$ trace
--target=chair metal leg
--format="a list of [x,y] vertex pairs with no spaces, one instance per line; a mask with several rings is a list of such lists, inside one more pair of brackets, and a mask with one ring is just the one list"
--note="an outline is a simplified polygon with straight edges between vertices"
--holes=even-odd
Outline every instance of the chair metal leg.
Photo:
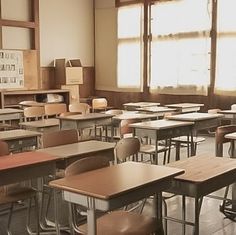
[[8,235],[12,235],[12,233],[10,231],[10,227],[12,215],[14,204],[15,203],[11,203],[9,214],[8,220],[7,223],[7,233]]

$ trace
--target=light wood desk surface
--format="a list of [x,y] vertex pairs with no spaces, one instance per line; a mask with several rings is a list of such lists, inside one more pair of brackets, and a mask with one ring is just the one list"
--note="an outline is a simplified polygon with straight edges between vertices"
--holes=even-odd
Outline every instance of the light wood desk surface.
[[[104,211],[116,209],[128,204],[149,196],[160,192],[169,187],[174,176],[175,176],[184,172],[180,169],[173,169],[163,166],[158,166],[149,164],[133,162],[128,162],[83,173],[79,175],[67,177],[59,180],[51,181],[50,186],[63,190],[64,198],[66,200],[86,207],[88,211],[88,234],[96,234],[96,226],[95,219],[96,221],[95,211],[98,210]],[[155,211],[157,218],[161,220],[161,206]]]
[[179,103],[175,104],[168,104],[164,106],[171,108],[176,108],[179,112],[183,113],[188,112],[194,112],[199,111],[202,106],[204,106],[204,104],[192,103]]
[[225,115],[225,118],[227,118],[231,119],[231,124],[236,124],[236,110],[232,109],[228,110],[221,110],[217,112]]
[[0,109],[0,121],[16,120],[21,119],[21,118],[23,114],[23,110],[19,109],[9,108],[3,108],[5,109]]
[[190,137],[191,145],[191,155],[195,154],[194,153],[193,139],[192,132],[194,123],[192,122],[180,121],[169,120],[163,119],[162,120],[158,120],[143,122],[130,124],[129,126],[134,128],[134,135],[136,136],[143,137],[147,136],[155,140],[156,149],[155,156],[155,160],[157,164],[158,154],[158,141],[160,140],[164,140],[176,137],[183,135],[186,135]]
[[49,118],[47,119],[46,119],[35,121],[24,122],[20,122],[19,125],[28,130],[36,131],[41,132],[53,130],[59,130],[59,120],[56,118]]
[[177,110],[174,108],[170,108],[162,106],[152,106],[150,107],[146,107],[138,108],[135,110],[149,113],[157,113],[165,115],[164,114],[164,113],[171,112],[173,112]]
[[215,114],[196,112],[192,112],[194,113],[187,113],[175,115],[168,116],[167,119],[172,120],[182,121],[186,121],[193,122],[194,124],[194,131],[195,131],[194,135],[197,135],[197,132],[200,130],[206,130],[210,128],[219,126],[220,124],[221,119],[223,118],[223,114]]
[[157,106],[161,104],[157,102],[148,102],[142,101],[144,102],[132,102],[123,104],[123,105],[126,110],[135,110],[137,108],[141,108],[146,107]]
[[177,161],[166,165],[170,167],[185,169],[185,173],[181,175],[175,177],[172,183],[172,187],[166,191],[173,193],[188,196],[195,198],[195,235],[199,235],[199,219],[201,202],[200,201],[203,197],[236,181],[236,161],[233,159],[202,155],[200,156],[191,157],[185,160]]
[[76,143],[64,145],[62,145],[54,147],[45,148],[37,150],[37,152],[47,153],[48,154],[52,155],[56,158],[64,161],[64,163],[62,167],[64,168],[72,162],[81,158],[87,157],[89,156],[100,155],[107,156],[111,161],[114,160],[114,151],[115,143],[112,143],[94,140],[90,140],[88,141],[84,141]]
[[36,148],[38,147],[39,139],[42,133],[22,129],[18,129],[14,130],[0,131],[0,139],[7,142],[8,143],[9,149],[12,153],[12,151],[17,151],[21,150],[26,147],[28,147],[35,146]]
[[5,141],[18,139],[32,137],[36,136],[39,137],[43,134],[38,132],[32,131],[21,129],[14,129],[16,130],[12,130],[2,131],[0,133],[0,139]]
[[156,120],[143,122],[130,124],[130,127],[142,129],[153,130],[161,130],[170,129],[183,126],[192,126],[193,124],[192,122],[180,121],[171,120],[167,120],[163,119],[164,120]]
[[156,119],[157,117],[157,115],[153,114],[138,113],[134,113],[126,112],[125,113],[113,116],[112,119],[115,120],[123,120],[134,119],[139,120],[152,119]]
[[82,115],[73,115],[62,117],[58,117],[58,118],[60,122],[60,128],[63,129],[73,129],[82,130],[83,128],[87,128],[93,126],[101,125],[109,123],[111,123],[111,120],[114,115],[101,113],[88,113],[90,114]]

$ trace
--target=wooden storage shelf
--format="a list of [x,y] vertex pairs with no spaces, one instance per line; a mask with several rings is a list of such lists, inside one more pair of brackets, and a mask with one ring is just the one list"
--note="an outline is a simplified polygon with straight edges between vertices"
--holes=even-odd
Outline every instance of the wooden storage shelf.
[[1,91],[1,106],[0,108],[13,107],[17,107],[19,103],[19,102],[27,100],[33,100],[39,102],[43,102],[44,100],[47,96],[47,94],[55,94],[62,95],[64,99],[64,104],[65,102],[68,106],[69,105],[70,99],[70,94],[69,90],[55,89],[49,90],[23,90]]

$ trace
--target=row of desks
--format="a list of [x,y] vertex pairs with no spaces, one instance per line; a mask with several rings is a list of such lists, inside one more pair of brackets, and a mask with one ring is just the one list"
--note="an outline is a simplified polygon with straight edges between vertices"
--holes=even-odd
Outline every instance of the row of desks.
[[[97,210],[107,211],[115,209],[148,196],[158,194],[161,200],[160,192],[167,191],[195,198],[195,235],[199,234],[199,199],[204,196],[212,192],[232,183],[236,181],[236,161],[231,159],[203,156],[199,156],[172,163],[166,166],[158,166],[141,163],[129,162],[85,173],[81,175],[75,176],[53,181],[49,184],[53,187],[63,190],[65,200],[87,207],[90,213],[88,220],[89,225],[95,225],[94,221]],[[47,154],[52,151],[44,151],[28,152],[2,157],[0,168],[0,186],[47,175],[54,174],[58,163],[58,159],[69,157]],[[159,204],[156,216],[161,220],[161,203],[155,202]],[[91,226],[89,230],[88,234],[95,234],[95,227]],[[51,152],[57,153],[60,149],[55,149]],[[132,177],[138,173],[138,177]],[[61,234],[58,228],[57,233]],[[103,142],[101,144],[110,144]]]
[[[111,120],[115,120],[118,122],[123,119],[135,118],[140,122],[129,125],[134,128],[134,134],[141,137],[144,136],[148,136],[156,140],[156,145],[158,140],[161,140],[176,137],[182,135],[186,135],[190,136],[192,142],[192,136],[196,134],[197,131],[218,126],[223,115],[221,114],[195,113],[189,113],[170,116],[168,117],[169,121],[165,119],[161,120],[145,121],[141,122],[141,120],[154,118],[154,116],[150,114],[143,114],[135,113],[124,114],[113,117],[113,115],[98,113],[91,113],[87,115],[76,115],[55,119],[48,119],[32,122],[26,123],[25,128],[32,131],[20,130],[5,131],[0,133],[0,138],[8,142],[13,150],[18,147],[22,146],[23,147],[31,143],[30,147],[37,142],[38,144],[37,138],[41,135],[36,132],[44,132],[40,129],[48,128],[51,130],[54,128],[58,130],[60,125],[60,129],[82,129],[86,127],[111,123]],[[194,149],[192,144],[192,155],[194,155]],[[19,143],[20,136],[22,141]]]

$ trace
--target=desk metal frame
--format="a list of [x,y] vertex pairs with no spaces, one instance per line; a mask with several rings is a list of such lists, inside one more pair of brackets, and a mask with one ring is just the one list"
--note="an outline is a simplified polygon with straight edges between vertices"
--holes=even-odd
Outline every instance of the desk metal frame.
[[196,156],[187,159],[171,163],[167,165],[172,167],[179,168],[185,170],[185,174],[175,177],[172,182],[172,186],[166,191],[168,192],[180,195],[183,195],[183,215],[182,217],[185,221],[185,196],[191,197],[195,199],[195,208],[194,215],[195,213],[194,223],[179,220],[168,217],[164,218],[174,221],[183,223],[183,234],[185,234],[185,224],[194,225],[194,235],[199,235],[199,219],[201,206],[203,197],[232,183],[236,182],[236,161],[229,159],[217,157],[201,156]]
[[[135,202],[141,199],[152,195],[156,195],[154,203],[154,214],[162,224],[162,210],[161,201],[162,197],[161,192],[169,187],[174,176],[181,174],[184,171],[177,169],[171,172],[171,168],[135,162],[128,162],[111,166],[88,172],[78,175],[67,177],[66,178],[49,182],[51,186],[63,190],[64,199],[69,202],[81,205],[87,207],[88,229],[88,235],[96,235],[96,210],[104,211],[108,211],[119,208],[130,203]],[[138,172],[143,177],[134,178],[130,173],[131,171]],[[105,181],[109,180],[109,184],[104,187],[105,190],[102,189],[102,185]],[[162,228],[158,234],[164,234]],[[95,184],[100,186],[98,187],[90,187]],[[126,180],[122,180],[125,175]]]

